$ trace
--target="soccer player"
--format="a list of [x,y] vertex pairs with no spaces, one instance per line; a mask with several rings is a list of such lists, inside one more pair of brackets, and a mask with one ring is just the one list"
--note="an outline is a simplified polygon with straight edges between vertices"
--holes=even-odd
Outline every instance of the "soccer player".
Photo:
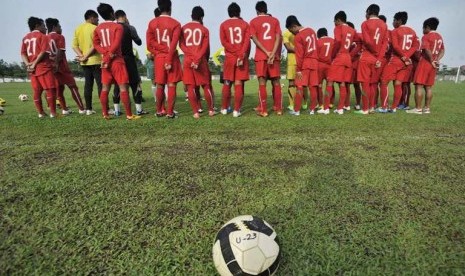
[[362,85],[362,110],[354,112],[357,114],[368,115],[370,109],[374,111],[374,105],[375,92],[371,86],[372,78],[375,73],[376,68],[380,68],[382,64],[381,62],[385,54],[387,47],[387,25],[380,19],[378,17],[380,9],[378,5],[372,4],[366,9],[366,21],[363,22],[361,27],[362,33],[362,39],[363,43],[362,47],[362,51],[357,72],[357,79]]
[[196,87],[202,86],[209,111],[209,116],[214,116],[215,114],[213,103],[213,97],[210,86],[211,77],[206,56],[209,49],[209,30],[203,26],[204,10],[199,5],[193,8],[191,16],[192,22],[185,24],[182,28],[180,43],[180,47],[184,53],[183,68],[183,83],[187,86],[189,102],[194,113],[193,117],[199,120],[200,116],[199,111],[200,109],[198,96],[196,92]]
[[108,106],[108,96],[112,83],[115,82],[120,88],[120,95],[125,107],[126,115],[126,119],[129,120],[139,119],[141,117],[132,114],[129,95],[128,92],[128,85],[129,80],[122,53],[121,46],[124,30],[121,24],[113,22],[115,19],[114,11],[111,5],[102,3],[98,6],[97,10],[100,15],[105,21],[97,26],[94,32],[93,46],[102,56],[102,89],[100,97],[101,107],[102,105],[104,119],[109,119]]
[[[318,63],[319,86],[318,91],[318,102],[321,108],[324,109],[323,94],[322,89],[324,80],[328,83],[328,72],[332,62],[333,56],[334,43],[334,39],[328,36],[327,28],[320,28],[317,32],[318,42],[317,40]],[[314,114],[314,110],[310,110],[310,114]]]
[[282,36],[279,20],[268,14],[267,5],[265,1],[257,1],[255,8],[258,16],[251,20],[250,24],[250,32],[252,39],[256,46],[255,58],[255,66],[259,84],[259,108],[257,115],[264,117],[268,117],[267,106],[267,96],[266,83],[267,79],[271,79],[274,90],[273,96],[274,100],[274,109],[277,115],[282,115],[282,94],[280,82],[280,57],[281,53],[277,51],[280,48]]
[[42,93],[45,89],[48,104],[50,109],[50,118],[56,118],[56,80],[53,73],[54,65],[52,61],[49,57],[50,53],[49,38],[45,35],[46,29],[43,19],[31,17],[28,20],[28,24],[30,31],[22,40],[21,51],[21,57],[25,65],[30,76],[34,102],[39,118],[44,118],[46,115],[43,109],[42,102]]
[[[117,10],[115,13],[116,20],[123,28],[123,35],[121,45],[121,49],[129,79],[129,87],[131,88],[136,109],[136,115],[144,115],[149,113],[143,110],[142,105],[142,92],[139,88],[140,78],[137,66],[136,55],[135,57],[133,46],[132,47],[133,40],[138,46],[142,45],[142,41],[138,35],[136,29],[130,25],[126,13],[122,10]],[[119,86],[115,86],[114,93],[114,107],[115,115],[118,116],[120,115],[119,101],[120,91]]]
[[346,24],[347,18],[345,11],[339,11],[334,17],[335,28],[334,29],[334,50],[335,56],[330,67],[328,74],[328,80],[326,88],[327,94],[325,98],[325,104],[324,109],[319,110],[318,112],[324,114],[329,114],[330,99],[334,93],[333,88],[333,83],[335,82],[339,84],[339,90],[340,94],[339,101],[337,108],[334,112],[340,115],[344,114],[344,110],[347,93],[347,89],[352,78],[352,62],[350,54],[350,48],[352,45],[353,40],[355,36],[355,30]]
[[228,14],[230,18],[224,21],[220,26],[220,38],[222,46],[225,48],[225,59],[223,67],[223,73],[224,83],[222,91],[222,106],[221,113],[226,116],[227,112],[227,109],[230,103],[231,93],[231,87],[234,82],[235,93],[233,117],[237,117],[241,116],[241,110],[244,94],[244,90],[243,86],[245,81],[249,80],[249,67],[248,54],[250,50],[250,35],[249,24],[243,20],[240,16],[241,11],[240,6],[234,2],[228,6]]
[[102,89],[101,78],[101,58],[100,54],[96,52],[93,46],[93,39],[94,31],[98,23],[98,14],[93,10],[87,10],[84,16],[85,22],[76,28],[72,44],[74,52],[77,54],[77,59],[82,67],[84,72],[85,83],[84,88],[84,95],[87,115],[91,115],[96,113],[92,107],[92,96],[94,81],[96,81],[99,98]]
[[[372,99],[373,102],[371,104],[372,108],[370,108],[369,113],[374,113],[378,111],[382,111],[381,109],[375,110],[375,108],[379,106],[378,103],[380,100],[380,88],[382,83],[381,78],[382,73],[385,67],[389,61],[391,57],[392,53],[391,40],[390,35],[391,37],[391,30],[387,29],[387,38],[385,42],[386,44],[386,48],[385,55],[381,58],[380,63],[380,67],[375,68],[374,72],[371,78],[371,88],[374,92],[374,96]],[[380,19],[385,23],[387,22],[387,18],[383,15],[379,15],[379,19]],[[388,102],[388,93],[384,99]],[[387,23],[386,26],[388,29]]]
[[297,89],[294,104],[294,110],[289,113],[296,116],[300,115],[300,111],[301,107],[304,87],[309,87],[311,100],[310,111],[312,111],[316,108],[316,104],[318,96],[318,84],[319,86],[318,70],[317,36],[314,30],[308,27],[303,27],[295,16],[292,15],[287,17],[286,22],[286,28],[295,35],[295,50],[297,67],[296,65],[296,83]]
[[[430,107],[433,95],[432,92],[432,88],[435,82],[436,72],[439,67],[440,61],[443,57],[445,53],[444,41],[441,35],[436,31],[439,24],[439,20],[435,16],[424,21],[423,26],[423,36],[421,42],[422,53],[415,75],[414,80],[416,92],[415,93],[415,100],[416,108],[407,111],[407,113],[416,114],[430,114]],[[425,90],[426,96],[424,108],[422,110],[423,95],[422,88]]]
[[181,26],[178,21],[171,17],[172,5],[171,0],[158,0],[158,4],[161,14],[159,17],[152,19],[149,23],[146,35],[147,47],[154,57],[155,81],[157,84],[156,101],[157,117],[165,116],[162,109],[164,98],[164,86],[168,84],[167,103],[167,112],[166,117],[172,119],[177,117],[174,112],[174,108],[176,97],[176,88],[177,84],[182,78],[182,72],[180,60],[176,50],[179,40],[181,32]]
[[51,57],[54,58],[56,67],[55,74],[57,82],[57,98],[61,106],[63,115],[67,115],[71,113],[71,110],[67,109],[66,101],[64,97],[65,84],[70,89],[73,100],[76,102],[79,110],[79,114],[86,114],[86,113],[76,82],[68,64],[65,52],[66,48],[65,43],[65,38],[62,34],[62,29],[58,19],[52,18],[47,18],[46,23],[48,31],[48,35],[50,42]]
[[401,100],[402,94],[402,83],[409,81],[411,73],[413,67],[411,58],[418,47],[418,40],[415,32],[412,28],[405,26],[408,16],[407,12],[399,12],[394,15],[393,25],[394,29],[390,33],[391,41],[392,55],[388,63],[385,67],[381,76],[381,106],[376,110],[381,113],[388,112],[388,81],[394,81],[394,97],[390,111],[395,113]]
[[288,109],[293,111],[294,107],[294,100],[296,92],[295,80],[296,68],[295,49],[294,40],[295,36],[290,31],[286,29],[283,33],[283,43],[287,51],[287,70],[288,90],[289,104]]
[[[357,80],[357,71],[361,53],[362,49],[362,34],[357,32],[353,40],[350,53],[352,62],[352,77],[351,84],[353,85],[354,89],[355,98],[356,102],[354,108],[356,110],[361,110],[361,93],[362,95],[360,84]],[[347,89],[346,105],[345,109],[350,111],[350,85]],[[355,26],[351,21],[346,23],[355,30]]]

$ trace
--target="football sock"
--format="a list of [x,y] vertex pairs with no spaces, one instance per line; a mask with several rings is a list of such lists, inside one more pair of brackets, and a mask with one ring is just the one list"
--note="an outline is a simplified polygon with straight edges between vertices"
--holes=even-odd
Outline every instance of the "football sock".
[[42,91],[34,90],[33,93],[33,98],[35,107],[39,114],[44,114],[42,99]]
[[267,110],[267,96],[266,85],[259,85],[259,104],[260,112],[266,112]]
[[343,109],[345,105],[345,101],[347,96],[347,88],[344,84],[344,86],[340,85],[342,86],[339,86],[340,93],[339,102],[337,108],[338,109]]
[[56,96],[58,101],[60,105],[62,110],[67,110],[67,106],[66,101],[64,97],[64,89],[65,89],[64,85],[59,85],[56,91],[57,91],[57,95]]
[[311,100],[310,102],[310,106],[309,110],[311,111],[315,110],[317,105],[318,99],[318,86],[312,86],[309,88],[310,92],[310,96]]
[[100,94],[100,101],[102,109],[102,112],[104,116],[108,116],[108,110],[107,106],[108,100],[108,91],[102,90]]
[[301,108],[302,102],[303,95],[302,97],[303,91],[303,87],[298,87],[294,98],[294,111],[299,113]]
[[273,86],[274,88],[273,98],[274,100],[274,106],[276,111],[280,111],[283,109],[282,106],[282,91],[281,84],[278,83]]
[[209,112],[210,111],[214,111],[213,100],[213,91],[211,89],[211,85],[204,85],[203,87],[205,99],[207,103]]
[[164,87],[157,87],[156,94],[156,98],[155,96],[156,102],[156,107],[157,113],[164,113],[164,109],[163,107],[165,95],[164,91]]
[[234,107],[234,111],[240,112],[242,104],[244,94],[243,91],[243,84],[238,84],[240,85],[235,85],[235,94]]
[[396,109],[398,106],[402,98],[402,85],[394,85],[394,97],[391,109]]
[[225,84],[224,83],[222,90],[222,109],[228,109],[228,108],[230,105],[231,92],[231,88],[229,85]]
[[56,116],[56,89],[48,89],[50,90],[46,90],[46,94],[47,100],[50,110],[50,114]]
[[331,100],[333,96],[334,90],[332,89],[334,89],[332,85],[327,85],[326,88],[326,92],[327,92],[324,99],[324,108],[325,110],[330,108]]
[[167,104],[168,102],[167,110],[167,114],[169,115],[173,115],[175,102],[176,98],[176,86],[172,85],[174,86],[168,86],[168,95]]
[[188,85],[188,97],[189,103],[191,107],[194,114],[197,113],[198,113],[199,106],[198,105],[198,97],[197,99],[196,89],[194,85]]
[[386,109],[388,105],[389,92],[388,91],[388,84],[383,82],[380,85],[381,104],[381,107],[384,109]]
[[82,99],[77,86],[73,85],[74,86],[70,86],[69,88],[71,92],[71,95],[73,99],[77,105],[80,111],[81,110],[85,110],[84,105],[82,101]]
[[133,115],[131,109],[131,104],[128,91],[123,91],[123,89],[120,93],[120,96],[124,106],[126,112],[126,116],[129,117]]
[[362,83],[362,91],[361,95],[362,105],[362,110],[364,111],[368,111],[370,107],[369,104],[369,100],[371,92],[371,87],[369,83]]

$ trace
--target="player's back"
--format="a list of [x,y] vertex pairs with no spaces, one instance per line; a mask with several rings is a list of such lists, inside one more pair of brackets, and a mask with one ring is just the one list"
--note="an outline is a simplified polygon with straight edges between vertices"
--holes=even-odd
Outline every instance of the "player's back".
[[334,59],[334,63],[338,65],[342,65],[344,66],[351,67],[352,63],[351,61],[350,50],[353,40],[356,34],[354,29],[346,24],[343,24],[336,26],[334,30],[335,50],[336,51]]
[[[110,51],[118,57],[122,57],[121,45],[121,41],[123,33],[123,28],[120,24],[110,21],[107,21],[100,23],[94,31],[94,46],[97,40],[102,50],[106,53],[110,52]],[[115,45],[119,45],[119,47],[115,48]]]
[[[230,18],[223,22],[220,26],[220,39],[222,44],[225,49],[225,53],[226,57],[231,55],[236,56],[242,54],[241,52],[244,50],[244,44],[250,45],[249,26],[247,22],[240,18]],[[248,46],[245,50],[248,50]]]
[[416,49],[412,49],[412,47],[418,48],[418,39],[414,30],[407,26],[403,25],[391,31],[390,39],[392,47],[394,57],[402,58],[404,56],[409,58],[414,53]]
[[196,56],[205,48],[207,51],[209,47],[209,30],[199,22],[194,21],[186,24],[182,27],[182,33],[180,43],[182,51],[183,50],[185,57],[189,57],[191,58]]
[[380,19],[376,17],[368,19],[362,23],[362,33],[363,47],[363,51],[377,57],[384,54],[382,51],[384,44],[387,40],[387,26],[385,22]]
[[[179,22],[175,19],[170,16],[166,15],[162,15],[158,17],[151,20],[147,32],[147,42],[150,51],[158,57],[167,57],[170,51],[171,44],[173,41],[173,39],[178,39],[181,31],[181,26]],[[157,53],[153,53],[154,50]]]
[[334,39],[330,37],[326,36],[325,36],[318,39],[317,43],[318,61],[323,63],[330,64],[331,64],[332,60],[332,56],[334,45]]
[[59,34],[55,32],[52,32],[48,34],[48,35],[50,42],[50,46],[51,54],[50,56],[52,59],[57,57],[56,56],[59,50],[61,50],[63,54],[59,66],[61,68],[68,68],[68,65],[66,57],[66,52],[65,37],[61,34]]
[[438,57],[440,52],[444,49],[444,45],[442,36],[437,32],[435,31],[430,31],[429,33],[424,35],[422,38],[421,44],[422,54],[422,58],[426,58],[426,54],[424,50],[430,50],[433,58],[433,60],[437,60]]
[[[273,50],[274,46],[277,36],[281,36],[282,32],[281,31],[279,20],[272,16],[268,15],[259,15],[250,21],[250,35],[255,36],[265,49],[270,52]],[[255,61],[267,60],[268,58],[266,54],[262,50],[257,47],[255,54]],[[276,58],[280,59],[280,52],[276,54]]]
[[[309,27],[305,27],[298,32],[295,37],[296,49],[296,54],[298,69],[317,69],[318,63],[318,56],[316,44],[317,44],[316,34],[314,30]],[[303,58],[303,61],[298,59]]]
[[42,73],[47,71],[52,68],[53,64],[49,56],[51,54],[49,42],[49,38],[44,34],[37,30],[36,30],[26,34],[22,41],[21,53],[26,55],[29,61],[29,62],[33,62],[43,52],[47,52],[46,56],[38,63],[35,70],[35,74],[38,75]]

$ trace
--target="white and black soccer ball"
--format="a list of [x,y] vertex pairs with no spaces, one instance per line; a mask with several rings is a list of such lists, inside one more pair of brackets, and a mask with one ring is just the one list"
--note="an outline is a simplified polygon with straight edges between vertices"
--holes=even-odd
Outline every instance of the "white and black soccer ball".
[[279,267],[280,259],[280,248],[276,233],[272,227],[265,221],[255,216],[246,215],[234,218],[221,227],[217,235],[213,248],[213,257],[215,266],[217,270],[222,276],[231,275],[274,275]]
[[28,101],[28,99],[29,99],[27,94],[20,94],[18,97],[19,100],[25,102],[23,101]]

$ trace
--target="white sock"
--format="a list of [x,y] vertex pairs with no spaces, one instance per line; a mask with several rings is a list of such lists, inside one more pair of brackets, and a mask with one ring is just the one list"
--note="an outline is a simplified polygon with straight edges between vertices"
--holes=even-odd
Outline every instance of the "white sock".
[[140,112],[142,111],[142,105],[140,104],[135,104],[136,108],[137,111]]
[[114,111],[116,112],[120,112],[120,105],[118,104],[114,104]]

